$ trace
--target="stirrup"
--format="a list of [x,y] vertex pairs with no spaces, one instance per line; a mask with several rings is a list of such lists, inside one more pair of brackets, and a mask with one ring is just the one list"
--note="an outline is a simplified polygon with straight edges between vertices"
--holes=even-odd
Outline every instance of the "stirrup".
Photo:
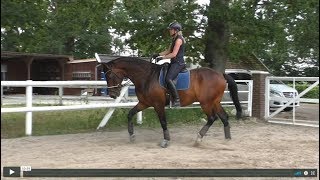
[[177,100],[173,101],[171,106],[174,107],[180,107],[181,106],[180,101],[180,99],[175,99]]

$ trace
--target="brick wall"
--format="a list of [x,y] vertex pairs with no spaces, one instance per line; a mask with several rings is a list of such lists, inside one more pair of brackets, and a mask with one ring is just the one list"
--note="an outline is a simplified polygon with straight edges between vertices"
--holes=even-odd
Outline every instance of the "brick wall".
[[268,73],[263,71],[259,72],[252,73],[253,87],[253,92],[252,111],[252,116],[260,119],[264,119],[265,111],[265,80],[268,75]]

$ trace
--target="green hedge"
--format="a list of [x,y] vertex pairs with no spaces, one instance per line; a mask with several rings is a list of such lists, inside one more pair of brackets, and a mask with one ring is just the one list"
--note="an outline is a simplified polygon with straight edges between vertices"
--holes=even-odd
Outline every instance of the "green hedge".
[[[303,96],[302,97],[302,98],[306,98],[319,99],[319,86],[317,86],[315,87],[308,92],[308,93]],[[304,83],[302,84],[297,84],[295,85],[295,89],[300,93],[310,86],[310,84]]]

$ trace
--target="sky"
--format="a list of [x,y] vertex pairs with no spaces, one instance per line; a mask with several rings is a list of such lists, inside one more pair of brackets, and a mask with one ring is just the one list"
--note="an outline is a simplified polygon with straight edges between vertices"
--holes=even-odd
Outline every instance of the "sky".
[[198,4],[203,5],[208,5],[210,1],[211,0],[197,0]]

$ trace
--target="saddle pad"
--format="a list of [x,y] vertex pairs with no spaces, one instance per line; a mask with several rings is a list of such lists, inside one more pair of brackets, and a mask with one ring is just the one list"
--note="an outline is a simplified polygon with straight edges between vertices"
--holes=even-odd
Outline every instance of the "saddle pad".
[[[190,71],[188,70],[185,72],[180,72],[177,77],[178,78],[174,79],[174,83],[176,87],[177,90],[185,90],[189,89],[190,83]],[[160,85],[164,88],[166,88],[165,83],[165,81],[163,69],[162,68],[160,72],[159,81]]]

